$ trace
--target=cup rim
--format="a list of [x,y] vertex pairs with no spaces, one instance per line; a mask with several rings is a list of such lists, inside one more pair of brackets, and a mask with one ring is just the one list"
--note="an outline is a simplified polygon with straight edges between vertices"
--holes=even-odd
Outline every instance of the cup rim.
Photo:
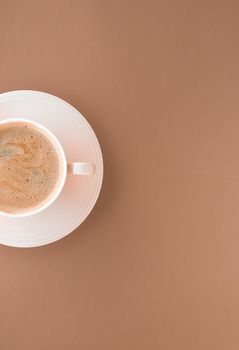
[[53,145],[54,147],[57,146],[57,154],[61,163],[62,171],[61,178],[58,183],[56,187],[50,195],[44,200],[42,206],[41,203],[34,209],[17,213],[9,213],[4,211],[0,209],[0,215],[7,217],[16,218],[27,217],[41,212],[50,206],[57,199],[61,192],[64,186],[66,180],[67,172],[67,165],[66,156],[63,148],[60,142],[53,132],[43,125],[37,122],[30,119],[18,117],[10,117],[0,120],[0,126],[8,123],[23,122],[31,124],[37,128],[43,131],[45,135]]

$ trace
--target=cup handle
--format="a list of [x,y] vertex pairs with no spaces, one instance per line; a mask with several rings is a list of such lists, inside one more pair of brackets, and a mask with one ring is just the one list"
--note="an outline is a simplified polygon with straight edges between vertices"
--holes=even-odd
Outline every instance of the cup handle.
[[91,163],[87,162],[69,162],[67,165],[67,173],[73,175],[93,175],[95,172],[95,165]]

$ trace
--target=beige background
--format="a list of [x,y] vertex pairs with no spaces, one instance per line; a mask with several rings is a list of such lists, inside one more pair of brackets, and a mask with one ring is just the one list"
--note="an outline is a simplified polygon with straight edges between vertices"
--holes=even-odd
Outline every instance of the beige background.
[[105,164],[105,175],[103,189],[94,211],[78,229],[66,238],[51,245],[34,249],[18,249],[0,246],[0,349],[5,350],[66,350],[133,350],[214,350],[235,350],[239,348],[239,41],[239,3],[235,0],[210,1],[186,0],[140,1],[98,0],[20,1],[2,1],[0,5],[0,92],[18,89],[32,89],[50,92],[67,100],[82,112],[93,126],[101,142]]

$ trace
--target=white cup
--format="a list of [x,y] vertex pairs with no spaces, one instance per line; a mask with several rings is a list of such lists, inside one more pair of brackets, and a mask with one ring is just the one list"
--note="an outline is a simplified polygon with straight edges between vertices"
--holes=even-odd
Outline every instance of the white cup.
[[47,198],[36,206],[17,213],[10,213],[0,210],[0,214],[5,216],[14,218],[19,217],[24,217],[36,214],[42,211],[51,205],[57,198],[60,194],[64,186],[66,180],[67,174],[76,175],[93,175],[95,171],[95,165],[89,162],[67,162],[65,153],[63,148],[61,144],[55,135],[48,129],[44,126],[34,121],[28,119],[20,118],[8,118],[0,121],[0,125],[19,122],[24,122],[29,124],[40,131],[52,144],[57,153],[59,162],[59,175],[56,183],[54,188]]

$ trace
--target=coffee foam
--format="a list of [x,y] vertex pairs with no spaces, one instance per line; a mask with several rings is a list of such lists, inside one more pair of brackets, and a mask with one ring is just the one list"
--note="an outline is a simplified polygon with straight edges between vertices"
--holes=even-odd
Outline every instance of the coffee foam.
[[57,153],[53,145],[44,134],[31,124],[23,122],[14,122],[6,124],[0,125],[0,210],[9,213],[16,213],[25,211],[37,207],[48,198],[54,189],[59,176],[59,161]]

